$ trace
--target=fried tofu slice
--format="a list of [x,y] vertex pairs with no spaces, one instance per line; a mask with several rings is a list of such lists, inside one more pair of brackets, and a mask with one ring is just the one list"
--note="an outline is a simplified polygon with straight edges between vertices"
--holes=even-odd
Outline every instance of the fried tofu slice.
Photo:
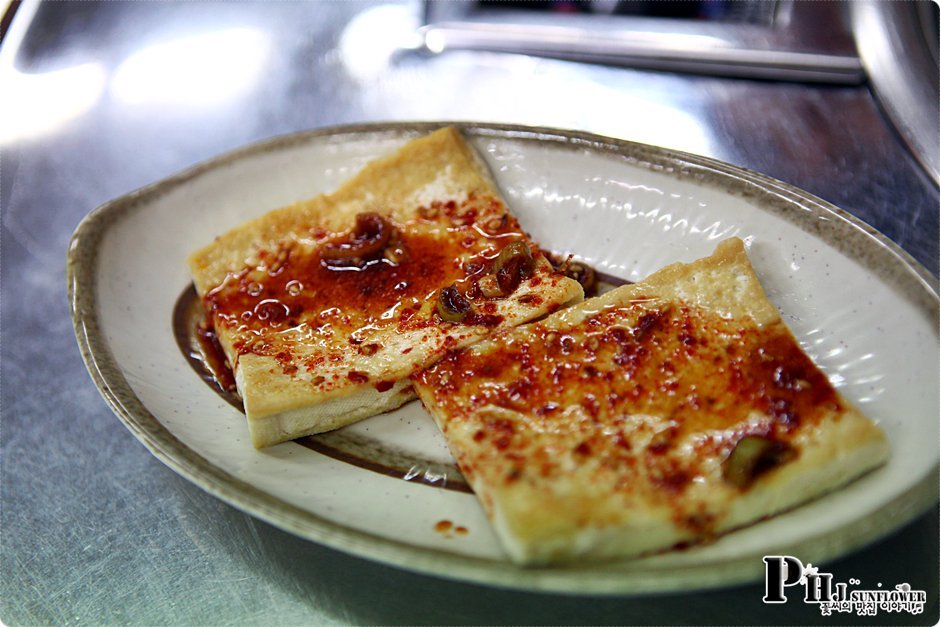
[[448,356],[414,378],[417,393],[440,427],[460,467],[481,502],[509,556],[521,565],[633,556],[709,539],[821,496],[885,462],[890,452],[884,433],[839,394],[801,348],[762,289],[739,238],[720,243],[713,255],[689,264],[670,265],[641,282],[619,288],[538,321],[503,332]]
[[333,429],[394,408],[415,397],[408,376],[440,359],[448,350],[468,345],[500,329],[526,322],[584,297],[579,283],[556,272],[508,209],[482,161],[455,129],[447,128],[411,141],[393,154],[374,161],[334,192],[278,209],[227,232],[189,258],[190,273],[233,372],[244,407],[253,444],[258,448]]

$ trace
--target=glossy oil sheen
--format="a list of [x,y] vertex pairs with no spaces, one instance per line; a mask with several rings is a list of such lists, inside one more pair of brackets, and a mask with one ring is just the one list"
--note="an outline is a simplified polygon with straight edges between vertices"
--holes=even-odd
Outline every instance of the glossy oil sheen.
[[[300,445],[337,460],[388,476],[457,491],[471,492],[455,463],[439,462],[384,446],[381,441],[346,430],[307,436],[294,441]],[[191,284],[180,295],[174,308],[172,324],[177,344],[194,372],[217,394],[243,415],[245,410],[234,384],[234,376],[224,354],[207,322],[202,301]]]

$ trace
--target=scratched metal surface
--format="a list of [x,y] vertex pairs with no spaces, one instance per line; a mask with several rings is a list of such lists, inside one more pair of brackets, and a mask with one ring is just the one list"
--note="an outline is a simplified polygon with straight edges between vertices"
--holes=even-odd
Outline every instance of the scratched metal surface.
[[[435,579],[360,560],[290,536],[229,507],[173,474],[146,451],[107,409],[84,370],[72,332],[65,294],[64,262],[69,236],[82,217],[97,205],[225,150],[272,135],[316,127],[373,120],[466,119],[570,127],[708,155],[780,178],[845,208],[891,237],[936,275],[938,263],[938,195],[889,129],[866,87],[830,87],[683,76],[484,53],[386,57],[375,52],[411,28],[415,5],[310,1],[299,4],[74,2],[23,5],[0,51],[0,207],[2,214],[0,326],[0,619],[9,624],[480,624],[859,623],[855,615],[824,618],[797,600],[779,608],[762,605],[762,586],[638,599],[589,599],[514,592]],[[865,550],[826,566],[839,581],[906,583],[931,594],[925,615],[881,614],[876,621],[933,624],[937,621],[937,517],[933,512]]]

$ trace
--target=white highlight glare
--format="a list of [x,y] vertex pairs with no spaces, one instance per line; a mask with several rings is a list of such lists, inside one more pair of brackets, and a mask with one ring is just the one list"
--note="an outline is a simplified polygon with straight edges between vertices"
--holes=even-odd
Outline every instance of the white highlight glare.
[[166,104],[204,105],[217,104],[241,95],[254,85],[266,63],[269,51],[269,40],[262,32],[251,28],[237,28],[193,36],[154,45],[135,53],[119,66],[114,76],[111,87],[115,96],[129,104],[153,103]]
[[5,68],[0,78],[1,92],[6,95],[0,99],[0,144],[5,144],[51,132],[89,110],[101,95],[105,82],[105,72],[99,63],[86,63],[69,68],[37,74],[22,73],[12,68]]
[[339,49],[341,61],[351,75],[360,80],[374,79],[387,69],[391,57],[397,50],[417,47],[416,30],[419,25],[419,19],[414,10],[408,7],[397,5],[381,5],[362,12],[352,19],[341,35]]

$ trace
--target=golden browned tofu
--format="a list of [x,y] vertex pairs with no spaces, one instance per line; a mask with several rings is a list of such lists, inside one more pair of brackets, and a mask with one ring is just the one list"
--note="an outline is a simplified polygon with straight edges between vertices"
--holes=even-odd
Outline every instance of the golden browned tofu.
[[408,143],[396,153],[373,162],[335,192],[274,210],[221,236],[189,259],[192,277],[233,371],[255,446],[260,447],[335,428],[396,407],[415,396],[408,376],[442,357],[449,349],[465,346],[501,329],[528,321],[583,297],[579,283],[556,273],[507,208],[482,162],[455,129],[444,129]]
[[518,563],[533,564],[579,559],[633,556],[689,542],[701,541],[785,510],[840,486],[884,462],[890,453],[883,432],[836,392],[823,373],[808,358],[763,292],[739,239],[722,242],[712,256],[692,263],[668,266],[638,284],[624,286],[534,322],[502,332],[448,356],[414,378],[418,394],[442,430],[463,473],[478,496],[509,556]]

